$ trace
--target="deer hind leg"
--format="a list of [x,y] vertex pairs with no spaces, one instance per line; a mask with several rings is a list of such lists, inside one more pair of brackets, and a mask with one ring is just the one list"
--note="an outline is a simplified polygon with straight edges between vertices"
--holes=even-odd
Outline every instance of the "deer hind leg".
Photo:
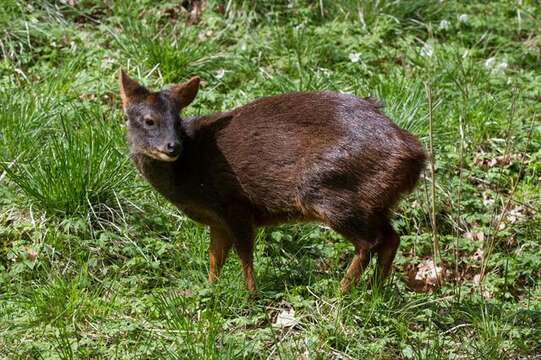
[[355,253],[345,274],[340,283],[340,288],[342,293],[346,293],[350,291],[352,287],[357,284],[362,274],[368,265],[370,260],[370,255],[368,250],[364,248],[360,247],[356,248]]
[[246,284],[247,289],[253,293],[256,289],[256,283],[254,278],[253,259],[253,255],[255,235],[255,229],[251,214],[249,211],[243,210],[243,208],[237,208],[231,207],[229,210],[229,219],[227,222],[227,228],[232,240],[232,243],[239,256]]
[[208,281],[212,283],[216,282],[218,278],[224,263],[233,244],[231,237],[227,231],[217,226],[210,227],[210,233],[211,241],[209,249],[209,270]]
[[376,279],[379,284],[383,284],[386,279],[389,275],[392,269],[392,264],[397,252],[400,243],[400,239],[390,223],[386,222],[382,229],[380,241],[374,250],[377,254],[378,258],[377,263],[377,268]]
[[253,261],[254,235],[253,228],[249,232],[247,231],[240,236],[236,238],[235,246],[239,256],[245,280],[247,289],[252,292],[256,291],[256,285],[254,276]]
[[357,284],[362,274],[370,262],[371,253],[378,238],[378,234],[371,225],[358,219],[353,219],[332,228],[352,242],[355,248],[355,252],[350,264],[340,284],[341,292],[346,293],[350,291],[352,287]]

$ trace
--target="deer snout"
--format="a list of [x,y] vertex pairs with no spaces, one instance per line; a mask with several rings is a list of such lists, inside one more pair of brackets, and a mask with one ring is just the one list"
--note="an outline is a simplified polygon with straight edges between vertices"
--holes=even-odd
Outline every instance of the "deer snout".
[[177,157],[180,153],[182,148],[181,143],[177,141],[172,141],[174,142],[169,142],[165,145],[163,150],[162,151],[167,155],[173,158]]

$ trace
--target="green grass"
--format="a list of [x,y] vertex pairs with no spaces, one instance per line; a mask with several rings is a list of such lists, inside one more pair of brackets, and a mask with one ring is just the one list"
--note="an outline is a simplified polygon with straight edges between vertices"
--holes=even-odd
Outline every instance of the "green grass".
[[[12,359],[130,358],[205,359],[261,358],[288,359],[366,358],[445,359],[449,358],[534,359],[541,353],[541,215],[541,104],[541,9],[535,1],[460,2],[456,1],[285,1],[210,0],[199,24],[187,27],[178,1],[77,1],[74,7],[65,2],[8,0],[0,8],[0,305],[0,357]],[[206,282],[208,233],[155,193],[136,173],[128,160],[116,78],[120,66],[154,89],[200,74],[204,84],[188,115],[227,110],[260,97],[287,91],[324,89],[380,98],[388,115],[428,145],[430,137],[426,86],[432,88],[435,191],[434,211],[442,261],[447,270],[444,284],[430,293],[415,292],[408,285],[409,271],[431,255],[433,247],[431,216],[431,176],[428,170],[417,188],[395,211],[394,224],[403,239],[390,282],[383,288],[369,288],[371,268],[359,286],[346,296],[339,295],[338,284],[351,255],[351,245],[337,234],[313,224],[272,227],[259,232],[255,260],[259,293],[253,297],[245,291],[237,256],[231,256],[217,285]],[[294,311],[296,327],[275,326],[279,314]]]

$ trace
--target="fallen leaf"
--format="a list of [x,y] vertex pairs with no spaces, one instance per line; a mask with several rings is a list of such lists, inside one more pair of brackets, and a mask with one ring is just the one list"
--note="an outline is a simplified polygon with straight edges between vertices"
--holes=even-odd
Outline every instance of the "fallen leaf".
[[473,161],[475,165],[490,168],[498,166],[501,167],[510,167],[513,163],[518,162],[522,164],[528,164],[529,160],[524,154],[510,154],[502,155],[494,157],[489,154],[485,153],[481,151],[475,154]]
[[200,20],[203,12],[203,8],[204,6],[202,1],[200,0],[192,0],[191,2],[190,0],[191,9],[188,18],[186,22],[189,25],[193,25],[199,23]]
[[520,205],[510,210],[507,215],[507,220],[512,224],[514,224],[518,222],[523,221],[532,216],[536,214],[536,211],[531,207],[524,205]]
[[487,207],[488,207],[492,206],[495,202],[493,195],[490,191],[485,191],[482,193],[483,199],[483,205]]
[[294,309],[290,309],[288,310],[284,310],[278,315],[274,324],[274,326],[284,328],[289,328],[297,326],[299,322],[295,317],[295,313]]
[[480,248],[473,254],[472,259],[476,261],[480,261],[483,258],[484,254],[484,250],[481,248]]
[[175,292],[175,296],[176,295],[180,297],[192,297],[194,295],[192,290],[188,289],[182,289],[184,290],[179,290]]
[[435,265],[432,258],[424,259],[419,265],[410,265],[407,271],[408,275],[407,280],[407,285],[416,292],[430,292],[442,283],[445,276],[445,268],[442,266]]
[[27,249],[26,254],[27,258],[31,261],[35,261],[37,258],[38,254],[35,250],[31,249]]
[[[493,297],[491,292],[485,287],[487,286],[482,286],[480,290],[481,290],[481,295],[486,299],[490,299]],[[473,278],[472,282],[473,282],[474,285],[479,286],[480,284],[481,279],[480,274],[476,274]]]
[[485,240],[485,236],[483,232],[481,231],[474,231],[470,232],[467,232],[463,234],[464,238],[471,240],[477,241],[481,241],[481,242]]

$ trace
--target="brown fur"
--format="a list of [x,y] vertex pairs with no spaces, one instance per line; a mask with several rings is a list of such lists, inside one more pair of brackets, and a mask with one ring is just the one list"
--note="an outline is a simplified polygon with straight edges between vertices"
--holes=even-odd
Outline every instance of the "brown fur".
[[[167,91],[159,92],[157,100],[153,105],[141,100],[139,89],[133,102],[127,101],[124,107],[128,115],[128,139],[133,160],[144,177],[163,195],[193,219],[210,227],[211,243],[209,251],[210,281],[215,281],[231,246],[239,253],[248,288],[255,291],[252,256],[255,227],[282,223],[314,221],[326,224],[352,242],[355,247],[354,257],[341,284],[342,291],[347,291],[358,279],[372,252],[378,255],[380,280],[388,275],[400,240],[389,222],[389,211],[404,194],[412,190],[424,166],[425,152],[417,139],[399,128],[382,113],[380,104],[372,100],[364,100],[350,95],[328,92],[296,92],[261,99],[228,112],[184,120],[178,119],[178,111],[187,105],[185,99],[194,99],[199,82],[192,80]],[[176,161],[164,162],[148,156],[142,149],[149,146],[145,137],[151,133],[139,130],[138,117],[143,111],[150,111],[161,117],[160,127],[171,121],[175,124],[156,138],[168,137],[174,131],[182,145],[182,152]],[[132,106],[142,108],[137,114]]]

